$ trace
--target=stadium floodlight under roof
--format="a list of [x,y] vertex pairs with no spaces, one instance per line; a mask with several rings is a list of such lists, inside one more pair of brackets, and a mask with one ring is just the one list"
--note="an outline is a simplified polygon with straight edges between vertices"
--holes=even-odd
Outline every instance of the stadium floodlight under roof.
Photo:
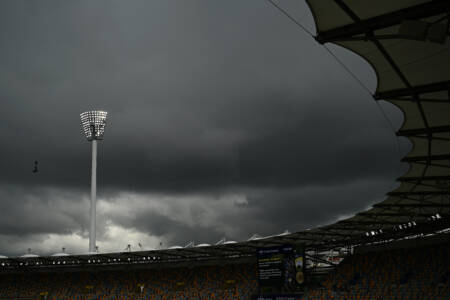
[[96,188],[97,176],[96,172],[97,166],[97,140],[102,140],[104,133],[106,125],[107,112],[103,111],[88,111],[80,114],[83,130],[86,137],[92,144],[92,157],[91,180],[91,196],[90,219],[89,249],[89,253],[95,253],[97,248],[96,247]]

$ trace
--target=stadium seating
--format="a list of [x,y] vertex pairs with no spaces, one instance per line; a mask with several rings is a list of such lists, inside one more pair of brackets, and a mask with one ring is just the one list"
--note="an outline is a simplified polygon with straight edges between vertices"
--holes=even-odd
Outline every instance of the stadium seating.
[[254,265],[244,264],[237,265],[215,266],[188,268],[178,268],[156,269],[141,271],[121,271],[40,273],[8,275],[0,276],[0,299],[39,299],[58,300],[116,300],[133,299],[137,300],[146,299],[158,300],[175,299],[183,300],[192,299],[250,299],[251,295],[256,293],[257,286],[256,277],[256,269]]
[[[220,299],[229,300],[233,299],[248,300],[258,292],[256,264],[231,264],[225,265],[186,267],[181,268],[174,266],[161,269],[155,268],[142,270],[132,269],[125,265],[121,270],[107,271],[103,270],[79,271],[70,272],[53,270],[42,272],[7,274],[0,275],[0,300],[13,299],[29,300],[34,299],[59,300],[123,300],[127,299],[140,300],[146,299],[157,300]],[[448,251],[450,244],[437,246],[407,249],[388,250],[350,255],[331,273],[327,275],[318,288],[307,290],[302,300],[384,300],[417,300],[422,299],[445,300],[450,299],[450,255]]]
[[368,300],[389,299],[414,300],[422,299],[445,300],[450,299],[450,262],[449,245],[441,245],[441,246],[422,248],[394,250],[357,254],[346,258],[333,273],[329,274],[320,288],[309,291],[302,299],[306,300],[324,300],[328,299],[341,300]]

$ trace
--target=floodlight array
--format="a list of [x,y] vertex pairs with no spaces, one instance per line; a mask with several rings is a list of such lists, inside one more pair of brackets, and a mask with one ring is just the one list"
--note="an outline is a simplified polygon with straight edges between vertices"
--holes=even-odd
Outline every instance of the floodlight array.
[[104,133],[106,124],[107,112],[103,111],[88,111],[80,114],[83,130],[86,137],[89,141],[96,140],[102,140]]

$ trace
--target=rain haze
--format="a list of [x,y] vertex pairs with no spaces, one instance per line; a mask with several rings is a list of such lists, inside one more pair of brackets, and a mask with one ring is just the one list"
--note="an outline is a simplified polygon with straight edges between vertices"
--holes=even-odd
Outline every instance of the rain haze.
[[[396,138],[380,107],[397,130],[403,118],[399,110],[381,101],[378,106],[368,93],[321,45],[268,2],[263,0],[193,1],[174,0],[130,1],[10,1],[0,2],[0,223],[0,255],[22,255],[29,248],[40,256],[61,251],[62,246],[70,253],[87,253],[89,231],[90,145],[82,133],[79,116],[82,111],[100,109],[109,112],[104,140],[99,143],[98,169],[97,238],[100,252],[123,251],[129,243],[133,250],[166,247],[190,243],[214,243],[223,238],[241,241],[256,233],[265,236],[327,224],[360,211],[383,199],[406,168],[398,162],[410,144]],[[329,47],[372,92],[376,86],[376,75],[365,61],[345,49]],[[284,0],[277,2],[309,30],[315,32],[311,12],[303,1]],[[34,161],[39,161],[38,172],[33,173]]]

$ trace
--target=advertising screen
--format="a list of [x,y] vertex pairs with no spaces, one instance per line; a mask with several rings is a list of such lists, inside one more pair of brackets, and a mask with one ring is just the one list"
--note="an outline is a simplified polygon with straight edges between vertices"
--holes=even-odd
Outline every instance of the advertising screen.
[[290,293],[299,291],[304,281],[304,252],[302,247],[295,247],[291,245],[284,245],[284,246],[265,248],[261,248],[257,250],[258,278],[262,294],[279,293]]

